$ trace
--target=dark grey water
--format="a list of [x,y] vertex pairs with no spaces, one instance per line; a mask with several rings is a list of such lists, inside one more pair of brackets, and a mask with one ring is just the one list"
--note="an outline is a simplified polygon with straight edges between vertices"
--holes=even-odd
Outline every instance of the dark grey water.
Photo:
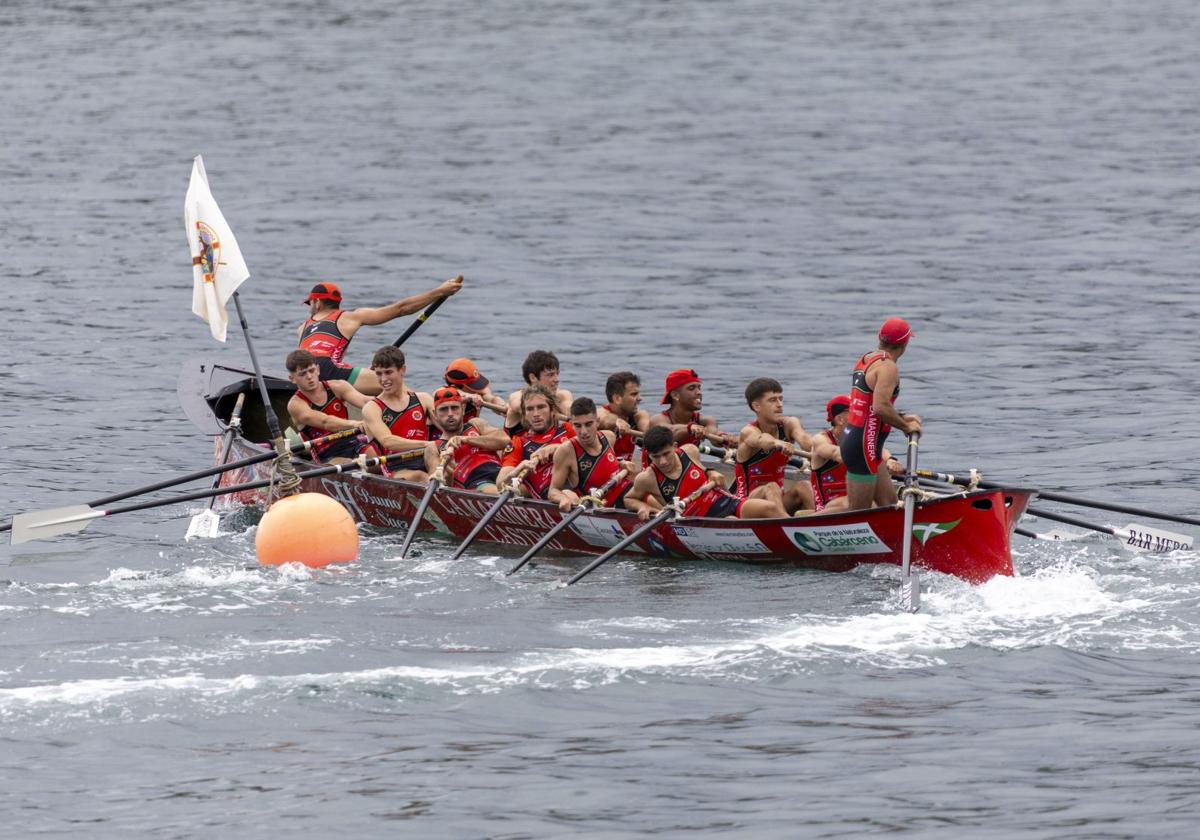
[[[841,3],[179,4],[10,2],[0,7],[0,278],[7,291],[3,336],[14,363],[0,370],[3,511],[76,503],[208,463],[213,447],[180,417],[173,390],[181,361],[216,347],[191,306],[181,208],[193,155],[200,153],[253,274],[242,294],[261,354],[278,370],[313,281],[341,281],[353,305],[377,305],[463,271],[469,283],[408,345],[412,381],[429,388],[448,359],[469,353],[503,389],[517,386],[522,356],[537,345],[559,353],[565,387],[599,397],[607,372],[633,366],[652,400],[667,369],[695,365],[706,378],[706,406],[729,427],[744,420],[739,391],[756,374],[782,379],[789,407],[813,429],[882,318],[903,313],[919,333],[903,363],[905,407],[927,416],[924,462],[1195,515],[1195,233],[1199,219],[1197,18],[1193,2],[854,2]],[[1017,544],[1019,576],[976,587],[928,574],[922,614],[896,613],[894,570],[831,575],[707,564],[613,563],[567,593],[552,586],[570,562],[552,561],[505,580],[508,557],[475,550],[458,564],[436,543],[400,562],[396,536],[366,534],[359,564],[329,573],[257,567],[251,515],[226,517],[226,535],[204,544],[182,542],[191,507],[102,520],[80,536],[0,550],[1,812],[19,836],[393,835],[526,837],[627,835],[1186,837],[1200,812],[1198,555],[1138,556],[1109,541]],[[356,361],[400,331],[390,326],[359,334]]]

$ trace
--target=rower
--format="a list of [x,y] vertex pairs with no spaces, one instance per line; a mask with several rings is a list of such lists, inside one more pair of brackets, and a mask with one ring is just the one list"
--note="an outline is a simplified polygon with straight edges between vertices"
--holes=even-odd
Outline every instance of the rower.
[[[433,396],[434,422],[441,434],[436,440],[439,450],[450,453],[444,465],[445,486],[465,489],[487,494],[499,493],[497,481],[500,470],[500,453],[509,447],[510,439],[501,429],[490,426],[478,417],[464,421],[464,401],[457,389],[446,386],[436,390]],[[427,462],[427,470],[432,474],[437,464]]]
[[[570,406],[573,400],[571,393],[558,387],[559,381],[560,364],[556,355],[550,351],[536,350],[529,353],[522,365],[522,377],[527,387],[537,384],[541,385],[554,395],[554,421],[566,421],[569,417]],[[505,422],[505,432],[513,436],[528,428],[521,411],[524,389],[513,392],[509,397],[507,414]]]
[[682,513],[683,517],[743,518],[748,519],[786,517],[786,512],[778,502],[764,498],[740,499],[725,490],[725,476],[717,470],[705,470],[701,463],[698,449],[692,444],[676,445],[673,434],[669,427],[661,425],[650,428],[643,439],[642,445],[650,460],[650,466],[638,474],[625,498],[626,507],[636,512],[641,520],[645,521],[675,499],[684,499],[712,479],[718,485],[690,503]]
[[745,399],[756,418],[741,430],[736,451],[734,494],[741,498],[766,498],[782,505],[788,514],[813,510],[813,498],[808,482],[795,481],[785,488],[785,469],[790,459],[799,454],[807,454],[813,439],[804,429],[799,419],[793,416],[784,416],[782,385],[773,378],[761,377],[750,381],[745,390]]
[[855,510],[869,508],[874,504],[882,506],[897,504],[897,495],[888,470],[880,471],[886,438],[892,427],[898,428],[906,435],[922,431],[919,415],[899,413],[893,405],[900,391],[897,361],[902,356],[913,333],[907,322],[900,318],[890,318],[880,327],[878,349],[860,357],[852,372],[852,383],[846,428],[840,444],[842,459],[846,469],[848,507]]
[[[677,444],[697,445],[707,439],[727,448],[735,446],[738,442],[738,437],[719,431],[716,419],[701,415],[702,397],[702,382],[698,374],[693,369],[677,369],[669,373],[665,379],[664,394],[660,404],[669,406],[659,414],[649,416],[648,428],[664,427],[669,430]],[[649,464],[649,458],[643,444],[643,468]]]
[[840,444],[843,438],[851,398],[847,395],[837,395],[827,402],[827,421],[831,427],[813,435],[810,462],[810,483],[816,512],[832,512],[849,508],[846,493],[846,471],[841,457]]
[[598,417],[600,428],[616,432],[614,451],[619,459],[631,460],[639,435],[647,430],[650,418],[648,412],[639,408],[641,398],[639,377],[631,371],[620,371],[609,376],[605,384],[608,404],[598,407]]
[[386,344],[376,352],[372,361],[372,368],[382,389],[380,395],[366,404],[362,410],[364,423],[371,440],[371,455],[398,454],[403,457],[391,460],[383,469],[385,475],[404,480],[424,482],[428,479],[426,452],[431,438],[429,422],[434,409],[430,394],[416,392],[406,387],[404,381],[406,369],[405,357],[400,348]]
[[528,429],[513,436],[511,448],[502,458],[502,468],[497,480],[500,486],[505,486],[512,475],[519,470],[529,468],[517,489],[519,495],[542,499],[546,498],[552,475],[554,453],[569,439],[577,435],[570,423],[554,419],[554,393],[541,383],[532,383],[523,391],[520,408]]
[[[289,380],[297,386],[297,392],[288,400],[287,411],[302,440],[312,441],[330,433],[351,429],[363,432],[363,423],[349,419],[348,405],[361,409],[370,399],[343,380],[322,381],[316,358],[307,350],[295,350],[288,354],[285,362]],[[312,460],[322,463],[339,464],[349,462],[356,457],[366,442],[359,434],[331,442],[314,444],[310,450]]]
[[317,358],[323,380],[345,380],[367,395],[377,395],[382,391],[374,371],[343,364],[343,358],[349,344],[361,327],[367,325],[381,325],[399,317],[417,312],[436,300],[451,296],[461,289],[464,278],[460,276],[445,282],[433,289],[378,308],[360,308],[350,311],[341,310],[342,294],[338,286],[329,282],[315,284],[305,301],[310,307],[310,316],[298,329],[299,347],[312,353]]
[[444,380],[447,386],[454,388],[459,392],[463,400],[464,423],[478,416],[481,407],[485,407],[503,417],[507,415],[508,407],[506,402],[500,397],[493,394],[490,388],[490,382],[478,369],[472,360],[460,357],[449,364],[444,373]]
[[[617,473],[623,470],[632,475],[636,469],[626,460],[620,460],[616,453],[616,435],[611,431],[599,429],[597,411],[594,401],[586,396],[573,400],[570,411],[570,422],[578,436],[570,439],[554,453],[551,481],[546,499],[557,503],[564,513],[579,504],[582,497],[594,489],[602,487]],[[627,478],[620,481],[608,491],[603,501],[603,507],[620,508],[631,483]]]

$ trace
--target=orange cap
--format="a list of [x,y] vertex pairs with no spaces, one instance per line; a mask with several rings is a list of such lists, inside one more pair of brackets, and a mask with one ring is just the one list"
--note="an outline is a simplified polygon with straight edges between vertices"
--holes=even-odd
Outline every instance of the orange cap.
[[304,303],[308,303],[314,300],[328,300],[334,303],[340,303],[342,300],[342,293],[337,285],[330,283],[318,283],[313,287]]
[[448,403],[462,403],[462,398],[458,391],[451,387],[441,387],[436,390],[433,396],[434,404],[435,408]]
[[444,377],[447,384],[462,389],[472,391],[481,391],[489,386],[489,380],[481,374],[476,366],[470,359],[460,358],[451,362],[446,369]]

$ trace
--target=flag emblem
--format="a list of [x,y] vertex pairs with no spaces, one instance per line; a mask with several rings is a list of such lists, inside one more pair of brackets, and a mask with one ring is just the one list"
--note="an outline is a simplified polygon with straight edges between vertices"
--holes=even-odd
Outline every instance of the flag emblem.
[[947,533],[959,524],[962,518],[950,522],[942,523],[935,522],[929,523],[914,523],[912,527],[914,536],[924,545],[931,539],[937,536]]
[[204,282],[209,283],[215,282],[216,269],[220,262],[220,243],[216,232],[202,221],[197,221],[196,226],[199,243],[199,254],[193,258],[193,265],[200,267]]

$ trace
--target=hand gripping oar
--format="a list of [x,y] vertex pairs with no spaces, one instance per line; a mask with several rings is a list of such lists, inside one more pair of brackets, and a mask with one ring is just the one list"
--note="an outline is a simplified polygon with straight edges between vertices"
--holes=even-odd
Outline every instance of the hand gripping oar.
[[568,586],[577,582],[641,537],[659,525],[677,516],[691,503],[716,486],[716,481],[709,481],[683,500],[677,499],[667,506],[654,517],[589,564],[560,586]]
[[[707,454],[720,459],[726,463],[732,464],[736,463],[736,449],[728,449],[714,446],[705,439],[698,447],[699,451],[703,454]],[[805,470],[809,468],[807,460],[801,455],[794,455],[788,459],[788,464],[798,469]]]
[[[1028,507],[1027,511],[1034,516],[1068,524],[1116,537],[1128,547],[1151,553],[1165,553],[1180,549],[1190,549],[1193,544],[1193,537],[1134,523],[1128,524],[1122,528],[1115,528],[1048,511],[1038,508]],[[1055,530],[1045,534],[1039,534],[1019,529],[1018,533],[1035,539],[1052,540],[1073,540],[1085,536]]]
[[[90,501],[86,507],[96,507],[140,495],[175,486],[270,460],[278,457],[277,452],[273,450],[232,462],[222,464],[139,488],[114,494]],[[358,433],[357,429],[346,429],[313,440],[291,445],[289,451],[294,454],[303,451],[307,452],[317,445],[338,440]],[[13,526],[11,521],[0,526],[0,532],[11,530]],[[74,506],[80,508],[85,506]]]
[[[34,540],[82,531],[95,519],[118,514],[269,487],[274,482],[271,478],[214,489],[210,489],[103,510],[97,510],[85,505],[78,505],[20,514],[13,518],[11,543],[15,545]],[[387,462],[394,455],[363,458],[351,463],[332,465],[298,473],[298,479],[314,478],[326,475],[370,468]]]
[[[204,511],[193,517],[185,535],[185,541],[200,537],[207,538],[215,538],[219,531],[220,516],[212,509],[217,497],[213,497]],[[238,395],[227,427],[222,437],[222,453],[219,461],[222,466],[227,462],[231,451],[231,441],[233,434],[240,432],[241,428],[240,415],[247,395],[243,392]],[[220,483],[222,474],[218,473],[212,485],[212,489],[216,489]]]
[[505,572],[505,576],[511,575],[519,570],[575,520],[589,509],[601,503],[607,495],[619,481],[625,478],[626,474],[624,470],[619,470],[603,485],[594,489],[588,494],[582,497],[577,507],[572,512],[556,525],[532,547],[525,554],[512,568]]
[[430,477],[428,487],[419,504],[416,513],[410,523],[400,550],[400,558],[404,559],[433,497],[444,481],[443,471],[448,452],[443,452],[437,468]]
[[[408,326],[404,332],[397,340],[393,342],[393,346],[399,347],[427,320],[433,315],[436,311],[448,298],[448,296],[439,298],[426,307],[418,317]],[[464,276],[458,275],[456,279],[462,281]]]
[[452,556],[453,561],[459,559],[469,546],[497,514],[504,505],[515,496],[517,488],[522,477],[529,471],[530,467],[525,467],[514,473],[510,478],[509,487],[500,494],[492,507],[479,521],[467,536]]
[[915,504],[918,491],[916,486],[917,466],[918,433],[909,433],[907,437],[907,461],[905,485],[902,491],[904,512],[904,520],[902,538],[902,581],[900,593],[901,608],[913,613],[919,611],[920,591],[919,581],[916,574],[911,573],[912,534]]
[[[1186,516],[1162,513],[1143,508],[1088,499],[1039,489],[1036,494],[1042,499],[1080,506],[1147,517],[1156,519],[1200,526],[1200,519]],[[976,486],[987,489],[1001,489],[1006,485],[978,480],[977,472],[973,470],[970,478],[958,475],[921,470],[918,474],[923,477],[964,486]]]

